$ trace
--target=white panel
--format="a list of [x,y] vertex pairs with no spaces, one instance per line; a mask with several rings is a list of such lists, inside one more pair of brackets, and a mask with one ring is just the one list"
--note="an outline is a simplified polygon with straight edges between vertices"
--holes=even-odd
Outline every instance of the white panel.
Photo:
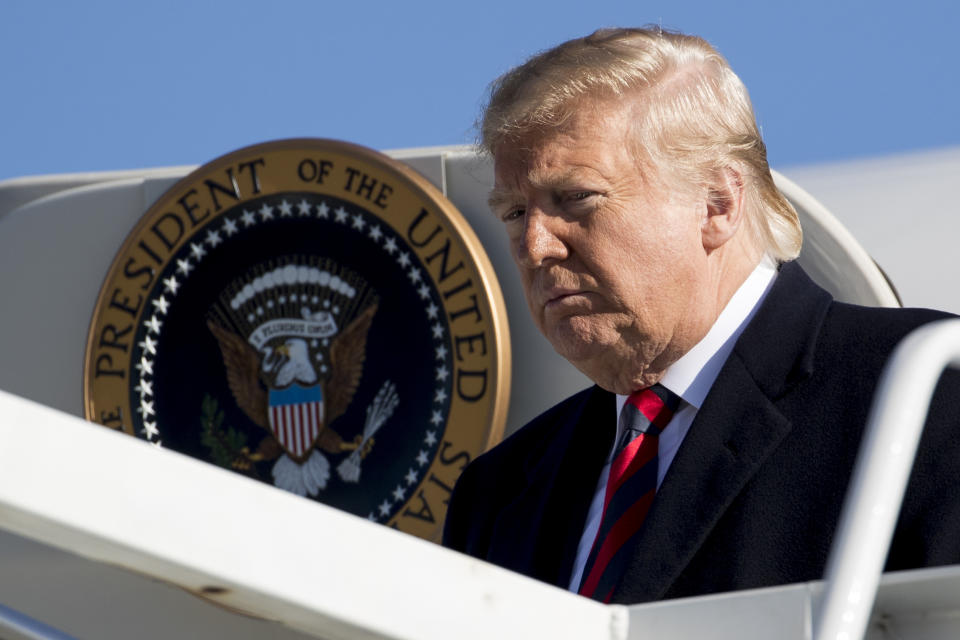
[[[154,578],[104,562],[94,561],[0,529],[0,603],[36,620],[69,633],[76,638],[105,639],[168,640],[172,638],[219,637],[235,640],[304,640],[311,637],[274,622],[254,618],[234,612],[193,595],[188,591]],[[7,640],[6,630],[0,623],[0,638]]]
[[777,172],[773,172],[775,182],[780,190],[796,208],[803,231],[803,245],[798,261],[815,281],[833,294],[836,299],[860,305],[896,307],[900,304],[884,275],[849,231],[818,201],[798,185]]
[[77,415],[82,413],[81,383],[88,326],[100,287],[110,264],[127,234],[145,209],[141,178],[98,184],[58,192],[25,205],[0,217],[0,295],[4,307],[0,327],[0,389],[10,391]]
[[447,195],[443,161],[445,152],[449,151],[450,147],[426,147],[409,149],[387,150],[383,153],[406,164],[428,179],[442,194]]
[[960,313],[960,289],[953,283],[958,274],[956,239],[960,236],[960,201],[957,197],[957,187],[960,182],[960,147],[786,169],[784,173],[818,198],[851,232],[888,275],[907,306],[931,307]]
[[[326,638],[486,639],[500,637],[619,638],[626,612],[623,607],[608,607],[398,532],[184,456],[164,450],[8,394],[0,393],[0,527],[54,546],[164,580],[238,610]],[[96,603],[106,611],[110,601]]]
[[809,636],[811,586],[806,584],[794,585],[669,601],[629,607],[629,640],[643,640],[649,638],[660,638],[674,640],[807,640]]

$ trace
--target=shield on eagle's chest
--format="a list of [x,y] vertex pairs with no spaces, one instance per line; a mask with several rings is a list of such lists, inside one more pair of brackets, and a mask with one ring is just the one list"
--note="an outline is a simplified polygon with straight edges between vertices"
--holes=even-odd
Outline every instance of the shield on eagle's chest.
[[269,394],[269,421],[272,432],[283,449],[296,461],[302,461],[313,447],[323,428],[324,410],[322,386],[318,384],[306,388],[295,383],[282,390],[270,389]]

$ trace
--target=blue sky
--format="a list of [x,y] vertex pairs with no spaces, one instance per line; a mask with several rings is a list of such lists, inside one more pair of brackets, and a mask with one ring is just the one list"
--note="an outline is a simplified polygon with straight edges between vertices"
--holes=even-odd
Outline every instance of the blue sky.
[[203,163],[243,145],[284,137],[315,136],[343,139],[380,149],[472,142],[473,126],[489,81],[535,52],[598,27],[655,23],[704,36],[726,56],[750,89],[774,167],[960,145],[960,54],[955,42],[960,25],[960,3],[926,0],[907,3],[853,1],[761,2],[557,0],[550,2],[323,2],[319,1],[231,2],[57,2],[0,0],[0,87],[0,179],[24,175]]

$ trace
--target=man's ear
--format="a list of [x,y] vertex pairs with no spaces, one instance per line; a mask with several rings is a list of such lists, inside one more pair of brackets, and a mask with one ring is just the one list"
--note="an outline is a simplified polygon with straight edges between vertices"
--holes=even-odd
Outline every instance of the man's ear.
[[722,246],[733,237],[744,223],[745,193],[743,175],[735,166],[728,166],[714,172],[707,192],[706,214],[702,222],[701,234],[704,247],[708,253]]

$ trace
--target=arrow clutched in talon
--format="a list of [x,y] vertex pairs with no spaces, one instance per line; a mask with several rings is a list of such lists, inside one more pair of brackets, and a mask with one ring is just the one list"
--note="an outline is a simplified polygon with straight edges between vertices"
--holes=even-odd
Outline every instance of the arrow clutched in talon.
[[383,385],[366,411],[366,419],[362,436],[356,436],[359,440],[357,447],[337,468],[338,473],[344,482],[358,482],[360,477],[360,461],[368,455],[374,444],[374,435],[393,413],[400,401],[394,384],[388,380]]

